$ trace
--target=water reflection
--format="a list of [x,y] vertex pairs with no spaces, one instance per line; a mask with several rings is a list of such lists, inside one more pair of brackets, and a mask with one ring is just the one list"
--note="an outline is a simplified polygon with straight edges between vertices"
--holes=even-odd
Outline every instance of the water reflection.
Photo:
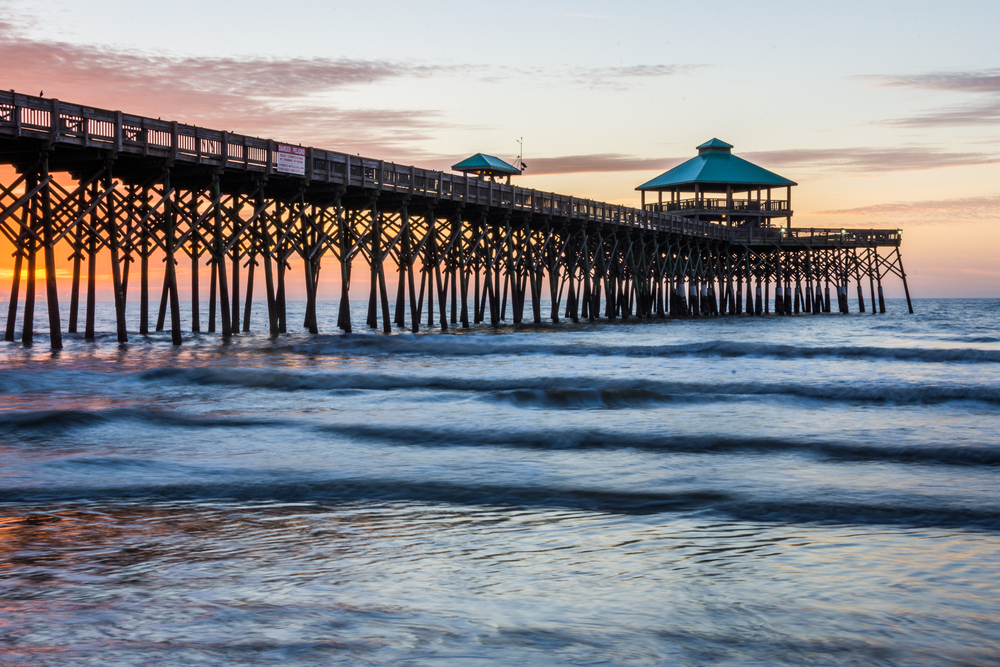
[[[849,654],[924,659],[923,638],[946,626],[950,643],[937,649],[946,660],[959,656],[985,658],[983,606],[996,603],[998,590],[990,575],[1000,563],[997,536],[958,532],[924,531],[925,540],[915,549],[911,536],[896,531],[706,522],[698,519],[606,516],[570,511],[458,510],[444,506],[272,504],[241,505],[84,503],[59,509],[21,507],[0,517],[0,594],[5,615],[17,619],[15,632],[4,634],[4,650],[46,651],[86,663],[102,651],[125,650],[113,637],[129,635],[129,654],[152,660],[169,654],[159,643],[180,644],[200,656],[245,654],[244,661],[265,664],[271,651],[305,660],[351,656],[367,659],[417,659],[430,646],[444,658],[470,650],[525,656],[548,650],[569,660],[586,654],[622,662],[618,647],[626,640],[636,660],[674,656],[692,663],[708,645],[714,657],[817,661],[834,647]],[[938,618],[931,601],[949,606],[950,619]],[[873,623],[893,637],[887,644],[872,633]],[[61,637],[59,649],[40,640],[48,635]],[[955,598],[974,594],[977,604]]]

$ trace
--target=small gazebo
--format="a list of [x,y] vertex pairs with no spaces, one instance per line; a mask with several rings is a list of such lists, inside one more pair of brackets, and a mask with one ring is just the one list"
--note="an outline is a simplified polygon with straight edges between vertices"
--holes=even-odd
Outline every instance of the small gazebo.
[[494,156],[478,153],[452,166],[452,170],[464,173],[471,173],[485,179],[500,182],[498,178],[506,176],[506,183],[510,184],[510,175],[520,175],[522,170]]
[[[642,202],[644,210],[666,212],[699,220],[716,222],[741,227],[771,227],[773,218],[784,218],[786,226],[790,227],[791,215],[791,189],[796,183],[732,154],[732,145],[714,138],[697,147],[698,155],[636,188],[642,193]],[[646,192],[657,192],[659,201],[650,204],[646,203]],[[783,199],[771,197],[774,189],[785,195]],[[669,196],[665,201],[664,192]]]

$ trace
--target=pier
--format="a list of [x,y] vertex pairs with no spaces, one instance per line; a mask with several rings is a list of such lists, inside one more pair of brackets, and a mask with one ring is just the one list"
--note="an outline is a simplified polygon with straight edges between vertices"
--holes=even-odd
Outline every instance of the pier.
[[[182,343],[181,312],[176,267],[181,261],[191,264],[191,330],[203,331],[199,297],[207,287],[210,301],[204,331],[229,336],[249,329],[256,272],[263,271],[270,334],[287,332],[285,277],[294,257],[303,265],[307,304],[303,328],[316,334],[319,271],[338,271],[341,285],[338,326],[348,333],[354,328],[349,307],[351,277],[363,271],[370,279],[366,326],[390,333],[394,327],[421,327],[465,327],[478,323],[647,318],[851,312],[854,286],[858,312],[885,313],[882,280],[898,276],[913,313],[901,257],[899,230],[793,228],[790,185],[754,183],[739,195],[747,181],[668,180],[641,186],[642,205],[634,208],[523,188],[472,175],[450,173],[24,95],[0,92],[0,164],[13,165],[16,176],[0,181],[0,231],[15,248],[4,340],[14,341],[23,289],[21,341],[32,344],[38,267],[43,267],[51,346],[62,347],[61,313],[56,278],[56,252],[64,252],[73,260],[67,332],[94,338],[97,262],[110,262],[119,343],[128,341],[125,309],[138,290],[139,334],[169,329],[175,344]],[[733,148],[724,142],[708,143],[698,153],[714,159]],[[165,261],[163,284],[150,285],[150,264]],[[387,272],[398,274],[391,300]],[[658,192],[658,202],[646,203],[647,192]],[[771,198],[784,188],[785,199]]]

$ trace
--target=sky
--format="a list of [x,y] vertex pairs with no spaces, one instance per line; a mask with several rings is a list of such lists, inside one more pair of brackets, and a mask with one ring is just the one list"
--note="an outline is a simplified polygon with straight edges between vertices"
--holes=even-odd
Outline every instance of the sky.
[[[33,2],[0,0],[0,88],[100,107],[439,169],[479,151],[514,160],[522,137],[527,168],[518,185],[637,207],[636,186],[696,154],[695,146],[715,136],[734,145],[734,153],[795,181],[793,227],[903,228],[902,253],[914,297],[1000,297],[1000,39],[1000,2],[628,2],[509,2],[503,3],[274,1],[137,3],[107,0]],[[11,271],[0,264],[0,279]]]

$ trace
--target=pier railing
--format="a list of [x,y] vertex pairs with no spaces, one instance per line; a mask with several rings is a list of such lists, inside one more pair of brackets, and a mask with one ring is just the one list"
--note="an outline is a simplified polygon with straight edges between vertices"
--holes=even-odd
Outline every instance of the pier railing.
[[735,228],[733,232],[733,241],[748,244],[776,244],[786,247],[790,245],[812,246],[817,245],[825,246],[860,247],[899,246],[901,239],[901,230],[850,229],[802,228],[757,228],[747,229]]
[[[0,136],[36,138],[51,147],[62,146],[105,149],[115,154],[158,157],[182,162],[209,165],[281,178],[299,178],[311,183],[332,183],[479,205],[533,213],[553,218],[624,226],[721,241],[746,240],[772,242],[803,240],[798,229],[789,237],[770,230],[741,231],[718,223],[693,220],[670,213],[700,207],[726,209],[726,199],[703,199],[647,205],[646,210],[491,182],[476,177],[432,170],[311,147],[305,147],[305,174],[295,176],[279,170],[276,159],[277,141],[74,104],[8,92],[0,92]],[[737,209],[787,212],[787,201],[733,200]],[[842,235],[842,241],[869,233],[850,230],[851,236]],[[829,234],[825,240],[837,241]]]
[[[0,92],[0,135],[37,138],[56,145],[106,149],[113,152],[165,158],[281,177],[291,177],[276,168],[276,141],[177,123],[8,92]],[[427,169],[307,146],[304,178],[308,181],[340,184],[419,195],[560,217],[615,224],[722,239],[727,235],[721,226],[705,222],[695,222],[676,216],[585,199],[490,182],[479,178]]]
[[645,211],[657,213],[662,212],[706,210],[713,211],[737,211],[786,213],[790,210],[786,200],[771,200],[735,199],[729,201],[725,198],[692,198],[671,202],[645,204]]

